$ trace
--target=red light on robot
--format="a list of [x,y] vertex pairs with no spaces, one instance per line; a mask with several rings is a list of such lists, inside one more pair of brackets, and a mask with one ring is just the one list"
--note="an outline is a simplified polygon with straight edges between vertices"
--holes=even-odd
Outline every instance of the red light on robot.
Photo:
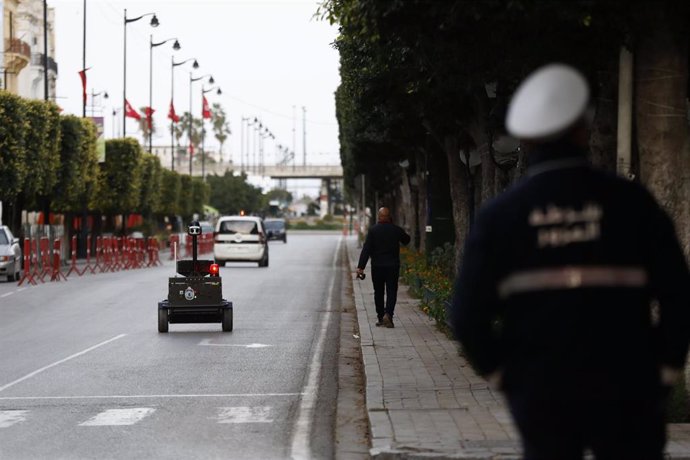
[[219,274],[219,265],[214,263],[210,265],[209,271],[212,277],[213,276],[218,276]]

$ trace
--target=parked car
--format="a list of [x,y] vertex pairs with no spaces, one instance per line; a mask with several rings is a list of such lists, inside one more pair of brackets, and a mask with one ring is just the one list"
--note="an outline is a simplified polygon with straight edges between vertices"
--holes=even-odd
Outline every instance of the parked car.
[[268,218],[264,220],[264,224],[267,232],[267,240],[282,240],[285,244],[287,241],[287,227],[285,219],[277,218]]
[[269,263],[268,247],[265,228],[261,218],[253,216],[225,216],[218,219],[214,235],[214,243],[213,247],[214,259],[219,265],[224,266],[226,262],[233,261],[257,262],[259,267],[268,267]]
[[10,230],[7,226],[0,226],[0,276],[6,276],[8,281],[11,282],[20,279],[21,271],[22,251],[17,238],[15,238]]

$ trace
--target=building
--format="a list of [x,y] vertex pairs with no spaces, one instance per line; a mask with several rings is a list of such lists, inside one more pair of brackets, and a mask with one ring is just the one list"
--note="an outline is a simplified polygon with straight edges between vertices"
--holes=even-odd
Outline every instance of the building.
[[[38,99],[44,99],[44,84],[45,80],[44,59],[46,55],[44,43],[44,2],[40,0],[0,0],[0,7],[3,17],[1,32],[3,36],[4,49],[0,62],[0,67],[2,71],[2,81],[0,87],[25,98]],[[55,18],[54,8],[48,8],[47,15],[47,30],[48,46],[47,61],[48,99],[55,101],[56,95],[56,81],[58,74],[58,68],[55,58],[55,32],[54,28]]]

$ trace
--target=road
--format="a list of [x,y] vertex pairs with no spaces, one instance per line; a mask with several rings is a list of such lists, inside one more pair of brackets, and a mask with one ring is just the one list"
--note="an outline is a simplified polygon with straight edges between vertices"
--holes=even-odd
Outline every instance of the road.
[[270,267],[261,269],[254,264],[231,264],[221,269],[224,297],[234,302],[234,332],[222,333],[219,324],[171,324],[169,334],[157,333],[157,302],[167,295],[167,277],[173,275],[172,261],[162,267],[95,275],[20,289],[13,282],[0,284],[0,459],[112,458],[180,458],[191,459],[228,458],[247,459],[332,458],[337,365],[338,314],[344,272],[341,268],[344,246],[338,234],[308,235],[291,234],[288,243],[270,242]]

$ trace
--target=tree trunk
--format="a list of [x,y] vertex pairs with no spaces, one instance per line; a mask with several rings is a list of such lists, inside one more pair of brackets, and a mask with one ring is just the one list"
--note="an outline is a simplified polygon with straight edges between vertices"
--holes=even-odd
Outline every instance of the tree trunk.
[[428,153],[420,150],[416,154],[417,193],[417,244],[417,249],[421,252],[425,252],[426,248],[426,228],[428,216],[428,208],[427,203],[428,199],[427,166],[427,157]]
[[468,177],[468,169],[460,160],[458,137],[449,135],[444,138],[444,151],[447,157],[450,190],[453,206],[453,218],[455,230],[456,266],[458,266],[463,254],[463,245],[470,226],[470,222],[472,214],[473,202],[471,195],[473,187],[469,186],[471,182]]
[[[687,93],[688,69],[687,65],[688,53],[687,39],[675,40],[672,31],[671,19],[660,6],[659,8],[645,10],[645,26],[639,38],[639,46],[636,54],[635,83],[636,124],[640,166],[640,179],[652,192],[661,204],[672,216],[676,224],[677,232],[687,255],[689,247],[688,222],[688,210],[683,198],[688,192],[688,132],[686,99]],[[676,30],[676,36],[687,36]]]

